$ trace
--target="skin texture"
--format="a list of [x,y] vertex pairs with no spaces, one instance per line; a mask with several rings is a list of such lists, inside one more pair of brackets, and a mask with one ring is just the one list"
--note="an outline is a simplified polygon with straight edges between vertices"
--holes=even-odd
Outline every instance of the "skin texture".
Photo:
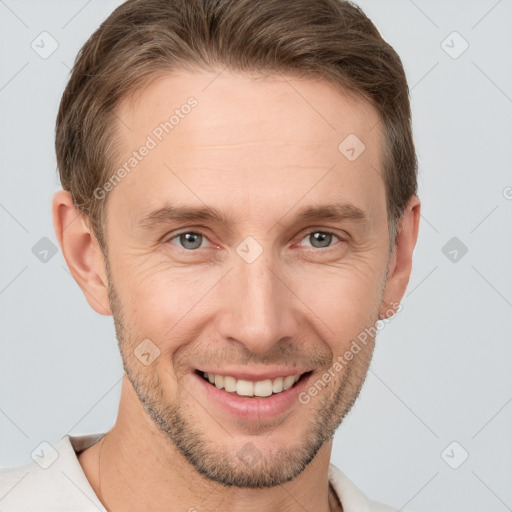
[[[283,77],[199,72],[170,73],[149,84],[132,101],[127,97],[119,107],[120,166],[173,111],[193,96],[199,102],[141,162],[108,193],[105,231],[109,261],[105,259],[85,217],[74,208],[69,193],[58,191],[53,200],[54,227],[68,266],[90,304],[99,314],[113,314],[125,371],[117,422],[104,439],[78,456],[93,489],[109,510],[182,510],[265,511],[341,510],[328,490],[328,472],[333,434],[357,397],[366,376],[375,343],[372,337],[307,405],[297,401],[281,415],[252,422],[223,412],[205,394],[192,372],[196,368],[258,372],[280,368],[313,369],[312,383],[323,375],[366,327],[373,326],[382,312],[386,317],[402,298],[409,279],[420,214],[420,200],[413,196],[401,220],[396,247],[390,257],[384,183],[382,177],[383,135],[376,110],[364,100],[348,94],[323,81]],[[202,220],[163,221],[143,226],[140,220],[163,205],[217,208],[229,218],[229,225]],[[341,202],[352,204],[366,213],[366,220],[296,220],[300,208]],[[355,161],[349,161],[337,147],[350,134],[355,134],[367,147]],[[148,338],[161,353],[146,367],[135,355],[136,347]],[[249,264],[236,250],[248,236],[253,237],[262,253]],[[248,465],[237,456],[250,442],[260,455],[257,463]],[[188,244],[182,233],[198,233]],[[101,447],[101,492],[98,466]],[[317,238],[314,233],[333,233]]]

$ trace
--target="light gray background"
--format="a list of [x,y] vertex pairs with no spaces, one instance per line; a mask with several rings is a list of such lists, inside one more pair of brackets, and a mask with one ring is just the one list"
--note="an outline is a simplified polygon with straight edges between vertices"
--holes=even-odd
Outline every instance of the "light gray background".
[[[403,59],[411,89],[415,134],[420,166],[421,226],[410,283],[403,301],[403,311],[379,334],[375,356],[360,398],[338,431],[332,459],[368,496],[392,505],[420,511],[473,511],[500,512],[512,509],[512,339],[512,199],[511,146],[512,124],[512,2],[508,0],[455,1],[401,0],[366,0],[358,2]],[[31,1],[0,0],[0,176],[0,308],[1,330],[0,361],[0,466],[24,464],[42,440],[55,444],[63,435],[106,431],[115,422],[122,370],[111,319],[94,314],[67,269],[60,251],[43,263],[31,250],[44,236],[56,244],[50,213],[51,195],[59,188],[54,151],[54,124],[59,101],[75,56],[83,43],[120,1],[91,0]],[[45,60],[30,47],[45,30],[58,42],[58,49]],[[441,250],[455,236],[467,247],[467,253],[452,262]],[[450,468],[461,461],[466,451],[470,457],[457,469]],[[466,42],[470,47],[455,59]]]

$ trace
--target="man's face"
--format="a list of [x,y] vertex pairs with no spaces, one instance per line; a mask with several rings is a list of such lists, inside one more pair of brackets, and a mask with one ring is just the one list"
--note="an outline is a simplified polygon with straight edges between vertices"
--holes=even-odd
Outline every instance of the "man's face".
[[[371,359],[374,343],[371,338],[351,360],[336,371],[308,402],[298,397],[321,379],[363,330],[377,321],[386,279],[389,245],[384,184],[382,178],[383,135],[376,111],[363,100],[343,94],[326,82],[277,77],[253,78],[224,72],[220,76],[204,73],[183,73],[161,78],[147,87],[134,103],[123,102],[119,110],[120,166],[151,137],[157,144],[109,194],[105,234],[108,248],[111,302],[124,365],[138,398],[132,406],[143,409],[194,467],[206,477],[228,485],[255,487],[277,485],[297,476],[331,437],[358,395]],[[226,222],[208,218],[174,217],[173,212],[183,209],[212,209],[225,217]],[[345,204],[345,217],[300,216],[306,209]],[[180,121],[167,133],[155,129],[193,96],[198,105],[181,110]],[[290,389],[279,392],[284,384],[289,385],[294,374],[301,377]],[[204,378],[204,372],[216,376],[214,385]],[[353,134],[366,145],[364,151],[354,159],[362,147]]]

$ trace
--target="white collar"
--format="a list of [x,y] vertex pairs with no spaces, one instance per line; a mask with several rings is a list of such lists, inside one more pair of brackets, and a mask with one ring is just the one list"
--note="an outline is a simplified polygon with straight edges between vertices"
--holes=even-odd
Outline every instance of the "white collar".
[[[43,469],[32,459],[28,464],[14,468],[0,468],[0,486],[3,498],[0,504],[2,512],[38,511],[45,512],[67,512],[71,509],[75,512],[106,512],[87,479],[76,455],[99,441],[105,433],[92,434],[75,436],[65,435],[55,447],[59,457],[47,469]],[[329,479],[342,504],[344,512],[391,512],[395,510],[377,502],[369,500],[342,471],[332,464],[329,465]]]

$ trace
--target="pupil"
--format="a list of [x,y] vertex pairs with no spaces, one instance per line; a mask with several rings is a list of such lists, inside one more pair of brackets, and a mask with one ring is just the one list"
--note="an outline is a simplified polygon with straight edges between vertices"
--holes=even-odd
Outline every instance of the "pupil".
[[200,247],[201,243],[201,235],[193,233],[185,233],[180,236],[181,240],[180,240],[184,248],[189,249],[196,249]]
[[333,235],[326,233],[321,232],[317,232],[312,235],[314,238],[312,239],[316,242],[311,244],[315,247],[318,247],[314,244],[319,241],[320,243],[324,242],[322,246],[322,243],[319,247],[325,247],[329,246]]

